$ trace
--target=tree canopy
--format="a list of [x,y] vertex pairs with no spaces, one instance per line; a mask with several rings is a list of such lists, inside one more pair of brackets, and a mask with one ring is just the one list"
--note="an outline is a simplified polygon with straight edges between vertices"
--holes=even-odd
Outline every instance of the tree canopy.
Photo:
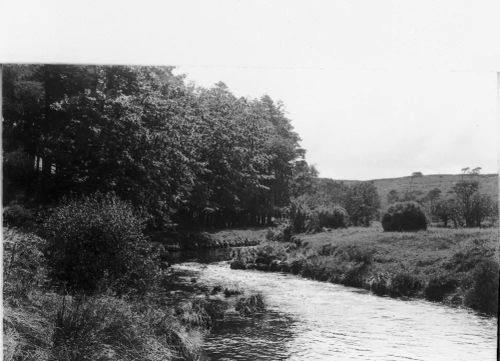
[[290,197],[308,187],[315,172],[304,160],[305,152],[299,145],[300,138],[295,132],[280,103],[265,95],[259,99],[238,98],[221,82],[208,89],[185,83],[183,76],[174,76],[172,67],[32,65],[4,67],[4,185],[5,203],[20,196],[37,203],[51,203],[70,193],[87,194],[97,191],[114,193],[133,204],[148,221],[149,228],[160,229],[176,224],[223,225],[249,224],[268,221],[280,208],[288,204]]

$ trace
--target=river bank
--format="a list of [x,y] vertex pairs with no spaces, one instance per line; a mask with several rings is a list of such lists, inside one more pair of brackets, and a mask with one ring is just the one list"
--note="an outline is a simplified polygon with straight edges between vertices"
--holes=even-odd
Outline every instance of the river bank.
[[427,231],[410,233],[384,232],[378,227],[369,228],[352,228],[307,235],[303,234],[294,236],[291,242],[265,242],[255,247],[234,250],[231,266],[234,269],[252,269],[292,273],[307,278],[366,289],[378,295],[387,295],[393,297],[412,297],[421,298],[454,306],[465,306],[489,315],[496,315],[498,307],[498,229],[452,229],[434,228]]
[[265,308],[261,294],[221,283],[209,288],[196,282],[196,275],[170,269],[162,270],[155,283],[146,294],[118,294],[106,286],[89,293],[70,293],[62,287],[53,283],[49,278],[47,261],[44,256],[45,240],[32,233],[12,228],[4,228],[4,282],[3,286],[4,334],[4,360],[130,360],[199,360],[204,339],[216,323],[223,321],[226,316],[246,318],[251,318],[263,312]]
[[202,249],[254,246],[259,244],[265,240],[268,228],[243,228],[241,229],[227,229],[208,231],[186,232],[175,234],[157,234],[152,237],[153,242],[160,244],[168,251],[198,251]]

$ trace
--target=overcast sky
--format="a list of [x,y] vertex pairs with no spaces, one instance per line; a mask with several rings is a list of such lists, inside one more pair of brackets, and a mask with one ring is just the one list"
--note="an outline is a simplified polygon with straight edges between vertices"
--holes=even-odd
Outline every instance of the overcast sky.
[[313,1],[273,0],[236,0],[165,2],[147,0],[137,1],[82,1],[77,4],[56,0],[34,1],[4,1],[0,3],[0,62],[128,63],[178,65],[177,73],[186,73],[189,79],[208,87],[221,80],[237,95],[255,97],[267,94],[284,102],[287,112],[307,151],[307,160],[318,167],[321,176],[342,179],[368,179],[408,175],[415,170],[425,173],[457,173],[464,166],[483,167],[483,173],[497,172],[497,78],[496,71],[500,70],[499,22],[497,17],[500,12],[497,1],[445,0],[441,1],[337,0]]

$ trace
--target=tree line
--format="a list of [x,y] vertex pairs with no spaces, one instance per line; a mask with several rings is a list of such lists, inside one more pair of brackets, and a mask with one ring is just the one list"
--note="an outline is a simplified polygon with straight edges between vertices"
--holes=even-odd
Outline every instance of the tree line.
[[259,99],[238,98],[221,82],[208,89],[187,82],[183,75],[174,75],[172,67],[33,65],[10,65],[3,68],[3,129],[4,205],[17,201],[33,205],[51,205],[67,195],[83,195],[95,192],[112,193],[131,203],[147,222],[148,230],[164,230],[172,227],[262,225],[281,215],[282,207],[288,205],[290,198],[305,192],[317,172],[305,161],[305,150],[300,147],[300,139],[287,117],[282,103],[273,101],[267,94]]

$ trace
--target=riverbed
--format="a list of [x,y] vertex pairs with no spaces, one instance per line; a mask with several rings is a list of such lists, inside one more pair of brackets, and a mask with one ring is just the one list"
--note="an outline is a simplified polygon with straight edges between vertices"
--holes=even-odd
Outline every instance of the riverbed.
[[309,280],[294,275],[245,270],[231,270],[227,261],[212,263],[185,262],[173,266],[176,270],[195,272],[200,283],[210,287],[221,284],[238,286],[249,291],[261,292],[264,296],[268,312],[256,318],[247,319],[227,317],[224,321],[217,324],[205,339],[203,360],[239,360],[243,361],[272,360],[420,360],[496,360],[497,328],[497,318],[481,316],[470,310],[455,308],[422,300],[403,300],[377,296],[366,291],[334,284]]

